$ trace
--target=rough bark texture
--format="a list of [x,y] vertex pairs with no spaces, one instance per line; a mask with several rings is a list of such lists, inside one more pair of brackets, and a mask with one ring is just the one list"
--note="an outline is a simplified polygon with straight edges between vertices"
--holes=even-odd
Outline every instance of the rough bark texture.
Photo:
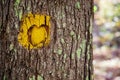
[[[33,80],[31,79],[36,80],[92,80],[93,74],[92,61],[92,32],[91,28],[92,12],[92,7],[93,1],[91,0],[0,0],[0,80]],[[27,50],[20,45],[19,44],[17,40],[17,36],[19,31],[20,23],[21,16],[27,13],[29,13],[27,12],[46,14],[51,16],[51,25],[52,29],[51,34],[51,42],[49,46],[44,48],[33,50]]]

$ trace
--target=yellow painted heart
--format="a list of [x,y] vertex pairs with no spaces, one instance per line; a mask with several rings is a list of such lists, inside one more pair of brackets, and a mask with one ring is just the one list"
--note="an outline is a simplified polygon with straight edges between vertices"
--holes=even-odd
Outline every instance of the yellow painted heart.
[[49,46],[48,45],[50,42],[50,16],[38,14],[34,14],[30,13],[24,16],[23,17],[21,21],[20,30],[20,31],[18,35],[18,42],[24,47],[28,49],[40,48],[45,46]]

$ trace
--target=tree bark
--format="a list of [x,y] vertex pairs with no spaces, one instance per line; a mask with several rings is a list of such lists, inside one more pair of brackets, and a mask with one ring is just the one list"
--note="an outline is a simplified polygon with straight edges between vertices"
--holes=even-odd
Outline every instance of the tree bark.
[[[0,0],[0,80],[93,80],[93,67],[92,62],[93,58],[92,49],[92,26],[93,12],[92,8],[93,4],[93,0]],[[30,12],[34,13],[45,14],[51,16],[51,42],[48,47],[44,47],[39,49],[32,50],[28,50],[21,46],[18,41],[17,39],[17,35],[18,35],[21,22],[21,17]]]

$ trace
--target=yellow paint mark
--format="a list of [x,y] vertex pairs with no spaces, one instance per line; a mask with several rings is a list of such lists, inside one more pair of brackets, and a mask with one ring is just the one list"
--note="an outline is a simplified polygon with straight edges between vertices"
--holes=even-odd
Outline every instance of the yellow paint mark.
[[21,22],[20,31],[18,35],[18,42],[24,47],[28,49],[40,48],[46,46],[50,43],[50,16],[38,14],[34,14],[30,13],[28,14],[23,16]]

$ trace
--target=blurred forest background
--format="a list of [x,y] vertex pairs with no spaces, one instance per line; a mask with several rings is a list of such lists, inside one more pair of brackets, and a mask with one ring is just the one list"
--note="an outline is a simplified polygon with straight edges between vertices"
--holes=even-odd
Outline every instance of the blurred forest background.
[[94,68],[94,74],[95,79],[93,80],[120,80],[120,0],[94,0],[94,19],[93,36],[93,45],[94,61],[93,60]]

